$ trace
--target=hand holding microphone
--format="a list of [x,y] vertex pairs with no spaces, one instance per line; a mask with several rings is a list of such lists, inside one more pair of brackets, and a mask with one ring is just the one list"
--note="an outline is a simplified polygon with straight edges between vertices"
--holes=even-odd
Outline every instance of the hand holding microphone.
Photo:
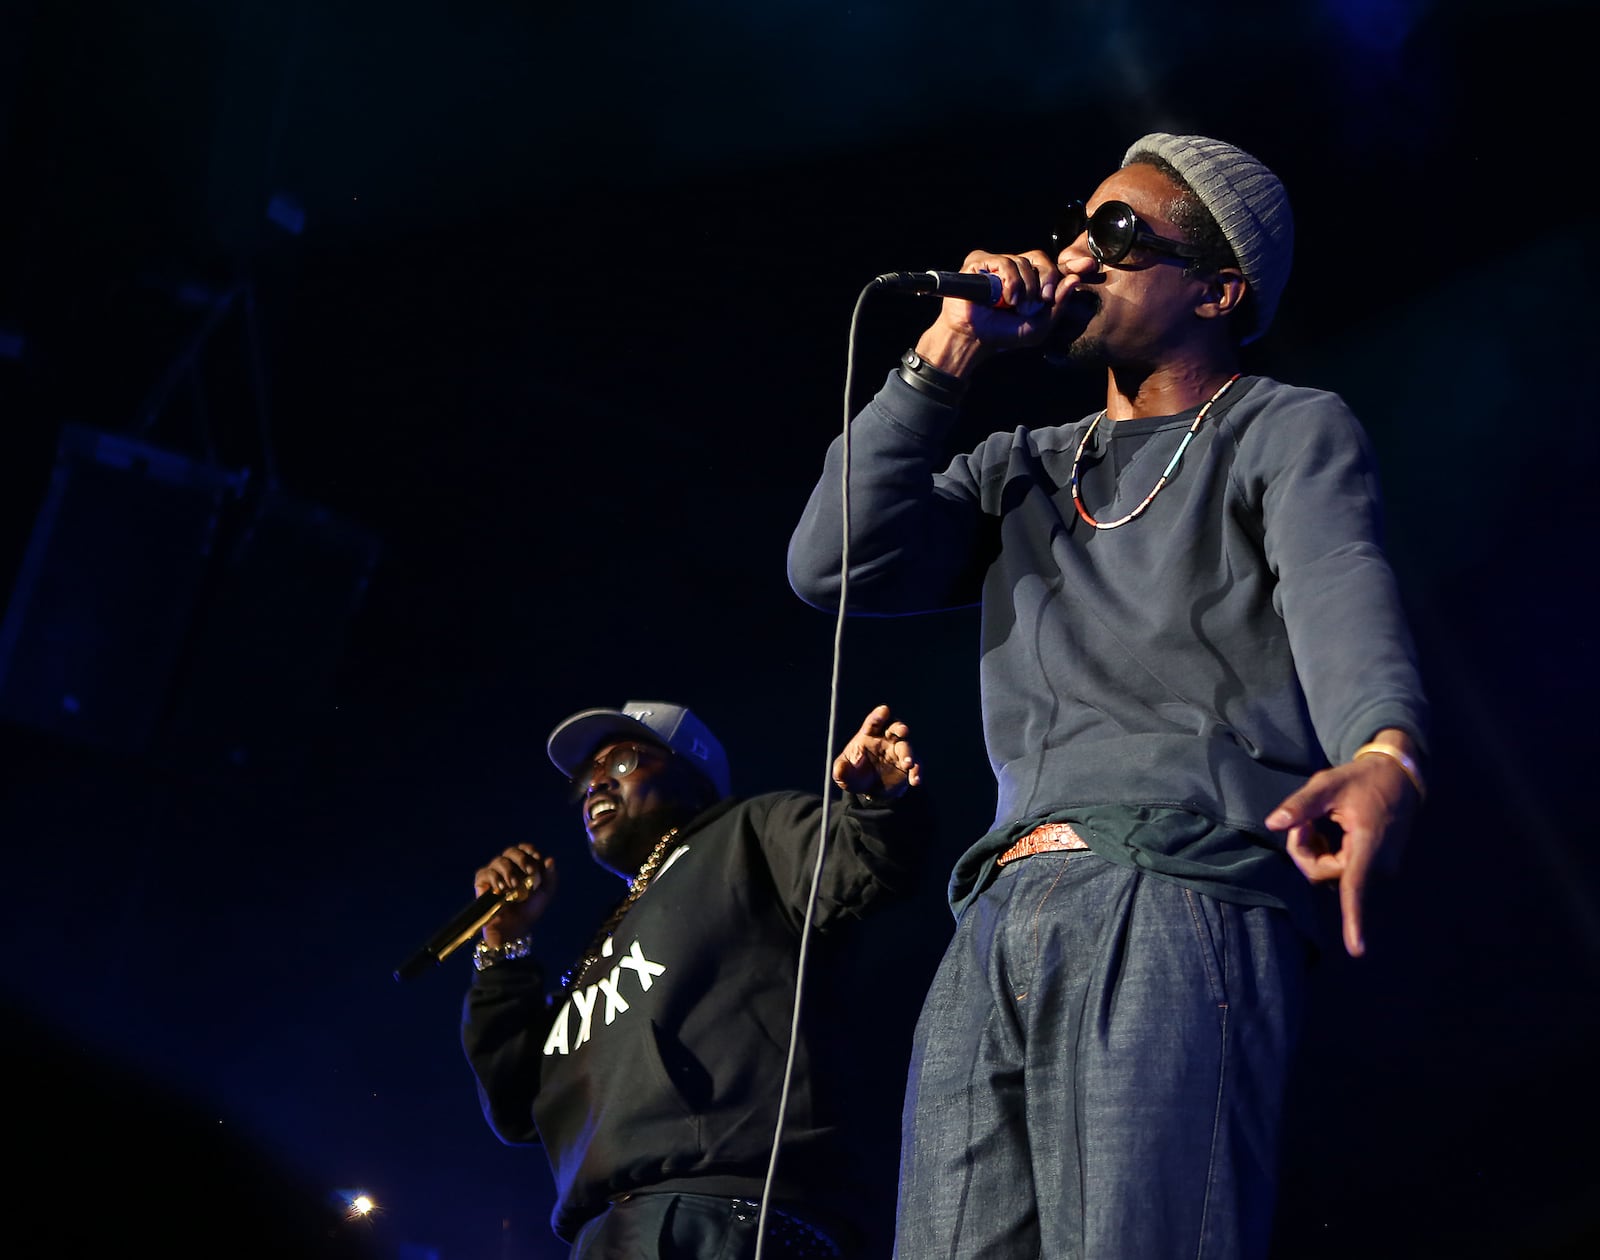
[[1066,300],[1098,265],[1091,256],[1084,258],[1081,269],[1062,269],[1043,249],[1014,254],[1003,254],[974,251],[967,256],[960,271],[891,272],[876,277],[872,285],[886,291],[943,297],[941,319],[953,332],[978,339],[990,350],[1037,343],[1046,336]]
[[491,945],[498,945],[527,934],[544,913],[557,891],[558,882],[554,857],[543,857],[533,845],[522,843],[508,848],[474,874],[474,891],[480,895],[498,894],[502,901],[501,909],[483,925],[484,940]]
[[481,929],[486,944],[496,947],[528,934],[556,894],[558,883],[555,859],[541,856],[532,845],[520,844],[508,848],[474,874],[475,899],[450,919],[394,971],[395,980],[409,979],[440,963]]
[[1049,336],[1070,297],[1100,265],[1090,256],[1068,258],[1064,269],[1043,250],[1034,250],[1018,254],[998,254],[975,250],[965,258],[961,272],[895,272],[877,276],[872,285],[885,291],[936,296],[944,298],[934,327],[941,342],[965,343],[967,348],[942,357],[945,367],[954,361],[974,362],[995,351],[1041,344]]

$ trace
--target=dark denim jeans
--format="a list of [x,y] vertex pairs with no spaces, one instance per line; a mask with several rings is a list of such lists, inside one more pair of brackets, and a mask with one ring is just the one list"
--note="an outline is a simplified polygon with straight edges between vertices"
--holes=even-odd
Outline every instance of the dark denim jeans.
[[1006,865],[995,882],[964,914],[933,981],[918,1023],[905,1104],[895,1256],[901,1260],[1253,1260],[1266,1255],[1271,1237],[1283,1093],[1306,988],[1307,947],[1284,911],[1222,902],[1084,851],[1039,854]]

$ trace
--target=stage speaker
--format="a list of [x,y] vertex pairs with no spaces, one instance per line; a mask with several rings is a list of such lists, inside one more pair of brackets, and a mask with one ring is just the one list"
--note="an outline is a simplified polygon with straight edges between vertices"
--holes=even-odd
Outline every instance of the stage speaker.
[[149,757],[178,769],[256,766],[299,758],[329,726],[336,671],[348,629],[381,551],[377,536],[275,486],[250,486],[248,475],[83,426],[68,425],[0,627],[0,720]]
[[0,719],[99,745],[139,749],[146,747],[162,718],[176,664],[186,644],[225,506],[243,491],[245,476],[124,437],[69,423],[61,431],[52,472],[0,625]]

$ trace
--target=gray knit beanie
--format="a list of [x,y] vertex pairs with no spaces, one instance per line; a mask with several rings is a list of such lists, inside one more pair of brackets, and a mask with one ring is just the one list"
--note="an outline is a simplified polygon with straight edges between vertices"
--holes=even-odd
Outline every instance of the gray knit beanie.
[[1255,320],[1240,343],[1252,342],[1268,330],[1292,265],[1294,226],[1287,195],[1278,177],[1255,157],[1232,145],[1202,136],[1151,133],[1136,141],[1126,152],[1122,165],[1127,166],[1150,154],[1170,163],[1214,218],[1233,251],[1254,298]]

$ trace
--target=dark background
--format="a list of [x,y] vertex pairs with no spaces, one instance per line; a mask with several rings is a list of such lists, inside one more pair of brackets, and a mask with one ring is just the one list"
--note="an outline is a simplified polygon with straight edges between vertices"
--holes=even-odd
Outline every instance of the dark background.
[[[843,412],[848,367],[860,402],[934,312],[925,299],[859,294],[881,271],[958,266],[968,249],[1037,246],[1061,200],[1087,194],[1146,130],[1197,131],[1235,140],[1281,173],[1298,214],[1298,260],[1275,327],[1248,368],[1343,393],[1369,428],[1383,464],[1391,540],[1438,716],[1431,798],[1396,876],[1372,891],[1367,959],[1326,959],[1290,1115],[1280,1257],[1600,1255],[1596,1086],[1600,874],[1580,785],[1594,772],[1595,634],[1594,195],[1587,141],[1598,62],[1579,3],[1349,3],[538,5],[529,0],[153,3],[24,0],[0,10],[0,597],[0,816],[8,1018],[6,1100],[21,1164],[10,1225],[80,1255],[163,1241],[171,1254],[303,1254],[352,1241],[405,1260],[557,1257],[543,1154],[501,1147],[482,1122],[456,1035],[465,953],[402,985],[391,970],[469,897],[472,869],[510,842],[532,837],[564,858],[564,896],[546,923],[554,965],[573,957],[620,887],[590,866],[543,738],[570,711],[652,697],[690,703],[729,745],[737,791],[822,787],[830,749],[881,699],[910,721],[941,816],[922,893],[869,925],[860,974],[879,1015],[836,1034],[861,1048],[864,1152],[879,1150],[887,1192],[907,1023],[950,925],[939,894],[951,856],[988,825],[994,797],[977,725],[974,614],[847,624],[830,741],[834,624],[787,590],[783,549]],[[1096,404],[1099,384],[1019,355],[986,369],[952,450],[1017,421],[1072,418]],[[330,1226],[323,1216],[356,1189],[376,1196],[376,1215]]]

